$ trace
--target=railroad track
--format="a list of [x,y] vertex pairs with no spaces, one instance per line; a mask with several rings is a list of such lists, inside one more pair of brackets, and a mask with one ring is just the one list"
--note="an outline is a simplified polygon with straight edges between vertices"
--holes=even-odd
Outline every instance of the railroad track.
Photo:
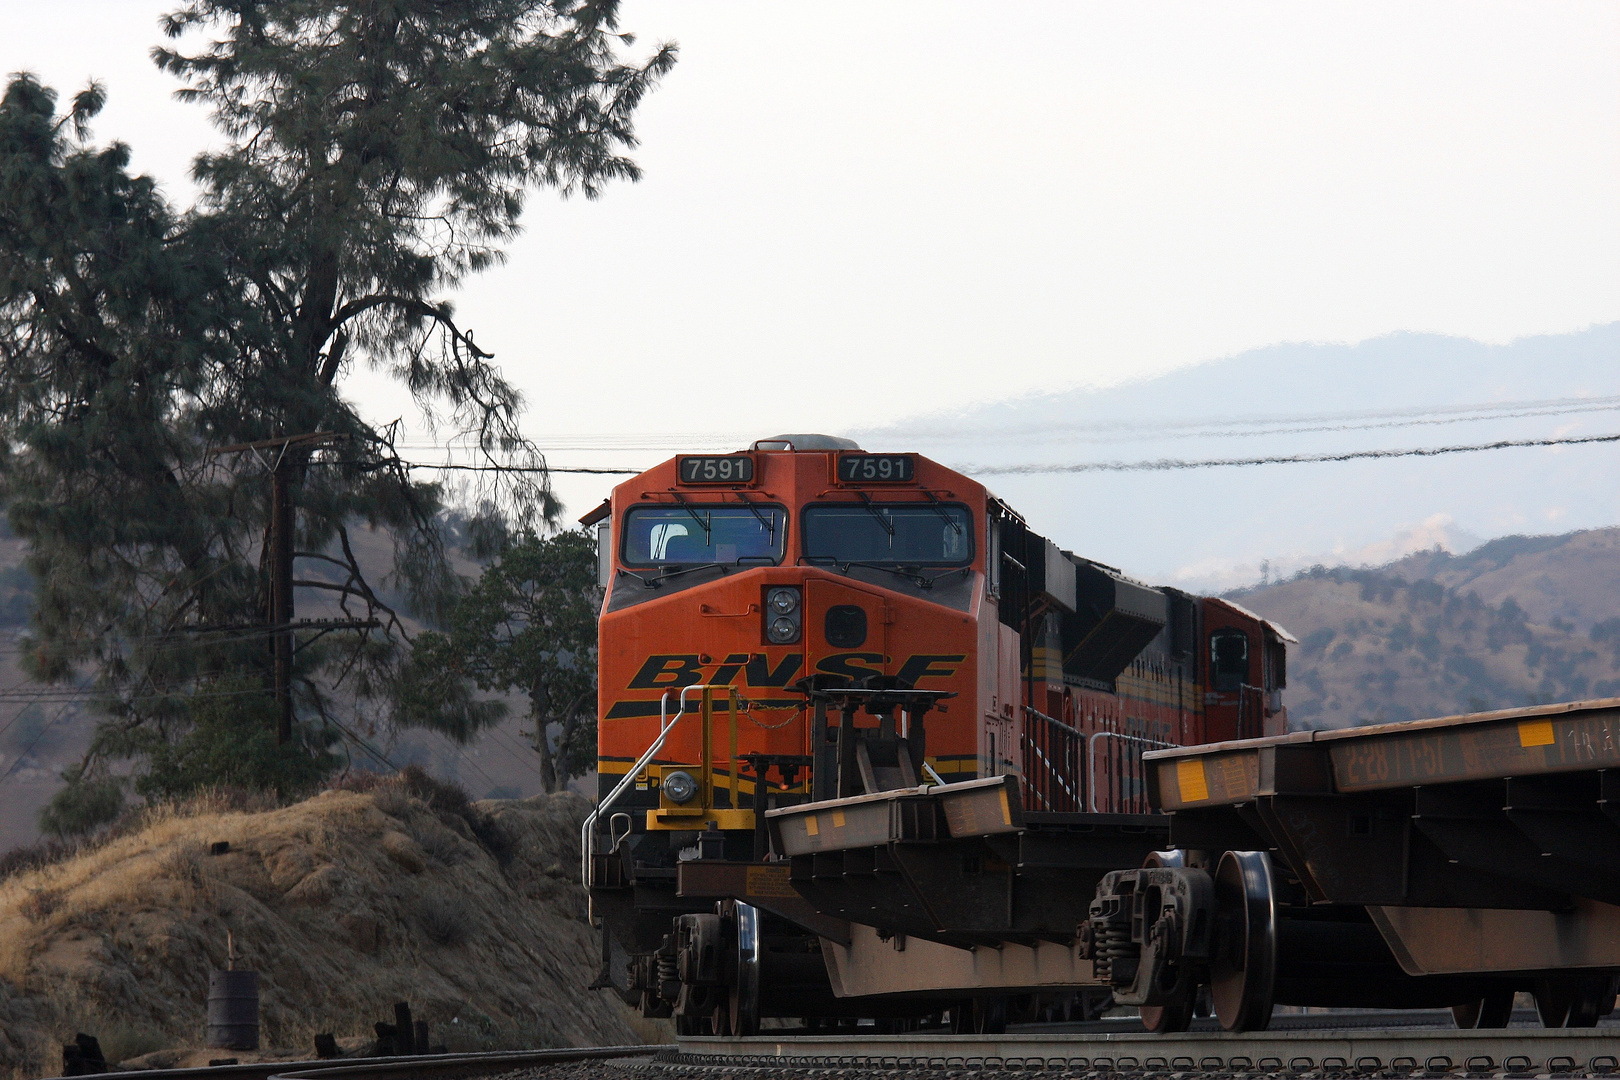
[[[742,1068],[758,1075],[823,1070],[925,1078],[954,1076],[978,1069],[1087,1077],[1255,1077],[1344,1078],[1491,1077],[1510,1078],[1620,1075],[1620,1027],[1557,1029],[1446,1030],[1441,1028],[1349,1027],[1335,1026],[1236,1034],[1221,1031],[1158,1035],[1141,1031],[1021,1032],[986,1037],[923,1033],[904,1035],[797,1035],[787,1038],[683,1038],[675,1055],[662,1055],[654,1069],[735,1075]],[[1322,1017],[1323,1022],[1343,1021],[1344,1017]]]
[[863,1076],[891,1080],[954,1080],[966,1072],[982,1071],[1105,1080],[1262,1080],[1436,1080],[1447,1077],[1504,1080],[1620,1076],[1620,1023],[1589,1029],[1512,1028],[1497,1030],[1458,1030],[1441,1026],[1448,1013],[1372,1012],[1277,1016],[1272,1031],[1240,1034],[1197,1030],[1175,1035],[1147,1034],[1131,1019],[1096,1021],[1059,1031],[1034,1025],[1003,1035],[954,1035],[930,1032],[895,1035],[783,1033],[745,1038],[687,1037],[676,1044],[248,1064],[102,1074],[109,1080],[440,1080],[488,1076],[525,1080],[595,1080],[608,1070],[627,1080],[674,1080],[722,1077],[757,1080]]
[[663,1044],[458,1054],[442,1054],[380,1058],[324,1059],[301,1061],[272,1061],[207,1067],[143,1070],[97,1074],[98,1080],[290,1080],[416,1080],[493,1075],[529,1068],[649,1057],[675,1049]]

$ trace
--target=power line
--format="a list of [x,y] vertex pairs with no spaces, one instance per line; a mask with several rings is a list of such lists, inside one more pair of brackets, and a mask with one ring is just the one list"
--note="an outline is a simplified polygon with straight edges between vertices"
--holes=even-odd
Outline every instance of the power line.
[[952,466],[960,471],[975,475],[1030,475],[1064,473],[1153,471],[1170,471],[1222,467],[1237,467],[1275,464],[1341,462],[1357,460],[1436,456],[1519,448],[1620,442],[1620,434],[1590,436],[1496,441],[1481,444],[1399,449],[1353,451],[1323,454],[1308,454],[1189,460],[1167,458],[1132,462],[1096,462],[1065,464],[1032,464],[997,466]]
[[261,689],[230,691],[178,691],[144,694],[121,699],[113,692],[98,690],[58,690],[47,688],[35,692],[12,688],[0,691],[0,703],[51,704],[84,702],[99,696],[113,698],[123,703],[164,699],[190,700],[267,694],[269,690]]
[[[35,701],[30,701],[27,706],[18,710],[14,716],[4,726],[0,726],[0,736],[2,736],[28,712],[28,706],[39,703]],[[64,709],[69,705],[75,703],[71,701],[64,702]]]
[[[1363,431],[1526,418],[1551,417],[1620,410],[1618,403],[1587,407],[1533,409],[1354,423],[1329,423],[1315,424],[1276,420],[1272,426],[1229,426],[1210,423],[1179,425],[1173,423],[1150,428],[1116,430],[1111,434],[1087,433],[1096,429],[1055,426],[1035,426],[1012,433],[973,436],[976,440],[991,441],[1027,440],[1033,435],[1067,441],[1100,443],[1113,442],[1134,442],[1163,439],[1229,439],[1317,433]],[[960,438],[940,435],[935,438]]]
[[398,768],[380,749],[333,717],[323,715],[322,719],[327,723],[336,728],[361,750],[383,764],[397,772]]
[[[1602,396],[1527,400],[1459,405],[1288,415],[1260,415],[1179,420],[1156,417],[1143,420],[1121,420],[1073,423],[1023,424],[1005,438],[1028,438],[1032,432],[1042,434],[1066,433],[1129,438],[1134,436],[1217,437],[1246,436],[1252,433],[1233,429],[1258,428],[1253,434],[1278,434],[1319,431],[1356,430],[1424,424],[1441,424],[1615,410],[1620,407],[1620,396]],[[910,432],[910,437],[960,439],[961,426],[941,431]],[[993,432],[975,438],[996,437]],[[876,430],[864,434],[884,434]]]
[[448,464],[435,464],[419,462],[401,461],[409,469],[447,470],[452,471],[521,473],[531,474],[540,473],[623,475],[635,475],[647,470],[636,468],[557,467]]
[[384,468],[397,464],[411,470],[426,470],[531,474],[576,474],[635,475],[647,470],[641,468],[609,468],[599,467],[477,465],[454,463],[434,463],[411,461],[403,459],[392,460],[360,461],[341,459],[324,459],[308,463],[312,465],[360,465]]
[[10,778],[21,764],[38,745],[49,731],[63,717],[72,701],[63,705],[52,719],[42,726],[33,739],[17,758],[0,779],[0,785]]

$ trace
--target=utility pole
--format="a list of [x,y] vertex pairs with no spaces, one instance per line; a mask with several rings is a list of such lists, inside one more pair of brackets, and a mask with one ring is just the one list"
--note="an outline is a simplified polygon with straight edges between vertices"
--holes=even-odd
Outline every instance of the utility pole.
[[[244,452],[274,449],[277,453],[269,469],[272,481],[267,535],[268,587],[267,619],[272,655],[272,685],[275,703],[277,743],[284,746],[292,741],[294,715],[292,685],[295,640],[293,571],[296,528],[296,509],[291,488],[296,466],[292,448],[309,448],[346,439],[348,435],[331,432],[314,432],[216,448],[209,455]],[[375,619],[361,620],[322,620],[309,624],[326,630],[347,627],[361,628],[378,625]]]
[[284,446],[277,459],[272,475],[269,530],[270,535],[268,616],[272,628],[273,676],[278,746],[291,742],[293,725],[292,668],[294,644],[294,608],[293,563],[295,524],[295,509],[290,488],[292,466]]

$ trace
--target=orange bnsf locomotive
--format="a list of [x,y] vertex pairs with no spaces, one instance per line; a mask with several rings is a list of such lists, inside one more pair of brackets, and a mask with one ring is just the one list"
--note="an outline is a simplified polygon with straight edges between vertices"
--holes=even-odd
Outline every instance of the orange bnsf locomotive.
[[1049,999],[1098,984],[1075,939],[1101,875],[1167,846],[1163,816],[1149,814],[1143,756],[1148,750],[1284,733],[1285,632],[1229,602],[1140,585],[1113,568],[1061,551],[975,481],[917,454],[867,453],[845,439],[796,434],[757,442],[744,454],[679,456],[622,484],[583,523],[598,528],[603,601],[599,653],[599,806],[585,826],[583,868],[595,916],[604,920],[603,984],[653,1016],[674,1016],[682,1032],[750,1033],[765,1016],[906,1022],[947,1012],[958,1030],[993,1030],[1009,1004]]

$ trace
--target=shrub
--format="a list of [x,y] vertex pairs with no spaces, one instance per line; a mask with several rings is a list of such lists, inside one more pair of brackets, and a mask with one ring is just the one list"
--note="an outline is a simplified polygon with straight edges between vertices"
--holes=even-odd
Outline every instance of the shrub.
[[81,853],[88,846],[79,838],[68,840],[47,837],[29,845],[19,846],[0,855],[0,882],[12,876],[62,862]]
[[465,822],[479,842],[501,863],[508,861],[513,851],[513,841],[491,816],[478,811],[470,802],[467,792],[458,784],[437,780],[416,765],[410,765],[400,771],[399,780],[405,791],[424,802],[429,808],[441,817],[455,816]]
[[107,1061],[114,1065],[167,1047],[169,1043],[163,1036],[147,1028],[131,1026],[122,1022],[102,1026],[99,1036],[99,1041]]
[[69,775],[67,785],[57,792],[39,814],[40,829],[48,835],[63,838],[85,835],[118,819],[124,809],[123,785],[118,779],[86,779],[78,775]]
[[425,897],[418,911],[418,921],[423,933],[430,941],[443,946],[456,946],[465,942],[469,933],[470,919],[468,911],[463,901],[453,895],[440,893]]

